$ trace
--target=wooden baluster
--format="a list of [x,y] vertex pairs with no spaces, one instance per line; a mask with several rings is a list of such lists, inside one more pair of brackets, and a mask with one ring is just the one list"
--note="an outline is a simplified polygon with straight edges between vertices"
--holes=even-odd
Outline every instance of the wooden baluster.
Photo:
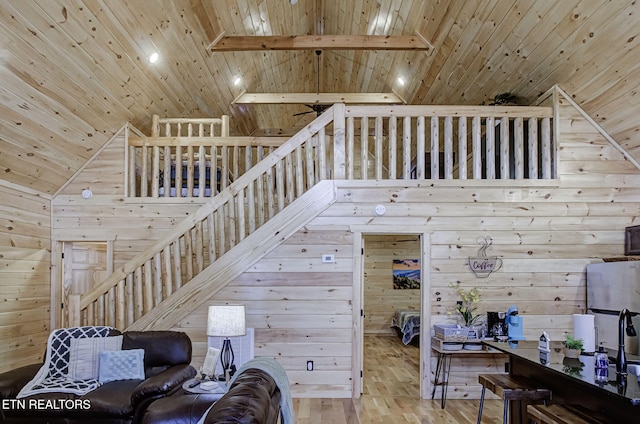
[[182,238],[184,242],[185,261],[186,271],[186,277],[187,281],[191,280],[194,276],[194,270],[193,263],[194,255],[192,240],[192,229],[188,229],[190,230],[186,231]]
[[218,232],[217,233],[218,242],[219,249],[218,247],[219,256],[222,256],[226,251],[226,231],[229,231],[225,227],[225,205],[221,205],[215,212],[216,217],[218,222],[217,223]]
[[148,177],[149,173],[148,160],[148,154],[149,146],[141,146],[141,184],[140,197],[148,197]]
[[131,145],[128,149],[128,192],[125,194],[129,197],[134,197],[138,196],[139,192],[137,189],[136,161],[137,157],[137,148]]
[[174,291],[179,289],[183,285],[182,274],[182,265],[180,245],[180,239],[177,239],[172,242],[172,258],[171,262],[174,274]]
[[96,302],[94,301],[87,306],[86,312],[84,315],[80,310],[81,316],[81,325],[93,325],[97,323],[96,315],[97,306],[96,308]]
[[116,317],[115,324],[115,328],[122,329],[126,328],[126,309],[127,299],[125,293],[125,280],[122,280],[117,283],[116,287],[115,300]]
[[225,211],[226,221],[227,223],[225,227],[227,230],[227,237],[229,249],[233,248],[236,244],[236,234],[237,230],[236,223],[235,202],[235,198],[231,197],[233,198],[224,204],[223,210]]
[[[257,207],[258,227],[262,226],[265,222],[265,198],[264,175],[259,175],[256,181],[257,199]],[[264,146],[257,146],[257,155],[256,162],[260,162],[263,158],[264,154]]]
[[460,116],[458,119],[458,178],[465,181],[468,177],[467,172],[467,116]]
[[500,179],[509,179],[510,175],[510,152],[509,125],[509,118],[505,116],[500,119],[500,158],[501,166]]
[[544,179],[548,179],[552,178],[552,167],[551,134],[551,129],[550,118],[542,118],[541,125],[541,133],[542,177]]
[[154,306],[153,301],[154,296],[153,289],[152,260],[150,259],[145,262],[143,267],[144,285],[144,313],[148,313]]
[[305,142],[304,149],[305,147],[305,159],[306,181],[306,186],[308,190],[315,185],[314,171],[315,165],[314,167],[313,150],[313,137]]
[[514,121],[514,155],[515,179],[524,179],[524,148],[523,125],[523,118],[517,117]]
[[194,230],[195,262],[196,265],[195,270],[195,275],[199,274],[205,268],[204,259],[203,229],[203,221],[200,221],[195,224]]
[[411,117],[407,116],[403,118],[403,169],[402,173],[403,179],[409,180],[411,173]]
[[379,116],[375,118],[375,129],[374,138],[375,148],[374,146],[375,154],[375,178],[379,180],[383,180],[383,156],[382,152],[383,144],[383,118]]
[[354,144],[355,139],[354,128],[354,119],[351,115],[347,119],[347,138],[346,142],[347,142],[346,158],[347,174],[346,176],[347,180],[353,180],[354,176],[354,164],[355,160],[354,153]]
[[[267,171],[266,175],[267,189],[267,199],[268,217],[267,221],[272,218],[275,214],[274,208],[275,198],[274,194],[275,186],[275,181],[273,176],[274,170],[271,166]],[[272,148],[269,148],[269,154],[273,153],[272,152]]]
[[325,133],[325,129],[323,126],[318,132],[318,147],[317,151],[319,162],[319,180],[327,180],[327,166],[328,160],[326,147],[327,143]]
[[431,179],[440,179],[440,163],[439,122],[439,118],[436,116],[431,116],[431,165],[430,163],[431,170]]
[[173,278],[171,258],[171,245],[167,245],[162,251],[163,256],[162,260],[164,267],[163,265],[162,279],[164,288],[164,292],[165,298],[169,297],[173,292]]
[[285,204],[284,178],[283,165],[283,159],[280,159],[276,165],[276,192],[277,196],[278,212],[283,211]]
[[[194,151],[193,146],[189,145],[187,148],[187,173],[186,171],[187,179],[187,188],[185,197],[194,197],[194,190],[195,184],[194,180],[195,174]],[[191,126],[188,127],[191,128]]]
[[491,116],[486,118],[485,130],[486,136],[486,153],[485,157],[486,165],[486,179],[491,180],[495,180],[495,122],[494,117]]
[[125,292],[127,308],[126,313],[126,319],[125,328],[132,324],[135,320],[134,307],[134,279],[134,275],[130,272],[126,277],[125,288]]
[[445,179],[452,179],[453,177],[453,120],[452,116],[446,116],[444,119],[444,153],[445,151],[444,175]]
[[[425,117],[420,115],[417,119],[416,130],[417,134],[416,135],[416,179],[421,180],[425,179],[425,130],[426,132],[425,123]],[[431,178],[433,178],[433,174],[431,174]]]
[[295,171],[296,198],[299,198],[305,192],[303,180],[304,180],[303,166],[302,157],[302,146],[300,145],[295,148],[295,168],[294,173]]
[[159,187],[160,165],[160,149],[158,145],[154,145],[152,149],[152,164],[151,185],[152,183],[151,190],[151,197],[155,198],[159,197]]
[[223,190],[230,184],[229,179],[228,146],[220,146],[221,152],[221,190]]
[[218,151],[217,146],[210,146],[210,181],[211,197],[214,197],[218,192],[218,186],[220,182],[218,178],[218,160],[217,153]]
[[285,184],[286,188],[286,196],[287,204],[292,203],[295,199],[294,193],[295,185],[294,175],[293,168],[293,160],[292,153],[285,156],[285,165],[286,175],[285,173],[286,180]]
[[[256,210],[255,187],[255,182],[253,181],[248,184],[247,189],[247,216],[248,234],[252,234],[256,228]],[[245,154],[245,168],[248,170],[253,167],[252,147],[247,147]]]
[[332,179],[345,179],[345,104],[339,103],[333,106],[334,115],[333,120],[333,172],[331,176]]
[[397,178],[397,153],[396,149],[397,147],[397,117],[392,115],[389,119],[389,138],[388,159],[389,175],[389,179],[394,180]]
[[96,307],[95,311],[96,315],[94,320],[93,325],[105,325],[106,320],[105,315],[105,302],[106,294],[104,295],[99,296],[96,302]]
[[473,172],[473,179],[482,179],[482,162],[481,139],[481,120],[479,116],[474,116],[472,119],[472,150]]
[[216,233],[215,216],[213,212],[207,216],[208,236],[209,262],[212,263],[217,259],[216,248]]
[[529,118],[528,123],[528,143],[529,161],[528,165],[529,169],[529,179],[538,179],[538,127],[537,118]]
[[175,197],[179,198],[182,197],[183,178],[182,177],[183,173],[182,169],[183,169],[182,146],[176,146],[175,165]]
[[207,164],[204,145],[200,145],[198,149],[198,167],[199,171],[198,188],[198,197],[203,198],[206,193],[206,174]]
[[245,213],[245,193],[243,189],[240,189],[236,197],[237,221],[236,220],[238,235],[238,242],[244,240],[246,234]]
[[366,116],[361,118],[360,130],[361,148],[360,156],[361,180],[368,180],[368,142],[369,134],[368,123],[368,119]]
[[171,193],[171,146],[164,146],[163,179],[163,191],[164,189],[163,197],[170,197]]
[[153,270],[152,268],[153,278],[154,306],[156,306],[163,301],[163,292],[162,269],[161,252],[157,252],[153,257]]
[[69,294],[67,297],[68,319],[68,327],[76,327],[81,325],[80,300],[81,296],[76,294]]
[[135,320],[139,319],[144,313],[144,297],[143,292],[144,286],[143,275],[143,271],[142,267],[137,267],[134,272],[134,284],[135,302]]

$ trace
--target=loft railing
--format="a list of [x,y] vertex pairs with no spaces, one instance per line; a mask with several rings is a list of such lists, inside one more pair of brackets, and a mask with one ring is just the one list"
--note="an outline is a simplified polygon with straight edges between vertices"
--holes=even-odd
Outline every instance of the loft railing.
[[[110,325],[124,329],[156,307],[218,259],[231,250],[320,181],[328,179],[462,179],[546,179],[555,177],[556,158],[551,129],[552,108],[543,107],[350,106],[336,104],[279,147],[267,154],[262,146],[255,147],[259,152],[257,162],[249,154],[243,172],[153,246],[137,255],[113,274],[83,295],[69,297],[69,319],[71,325]],[[159,193],[160,155],[161,146],[141,143],[141,151],[137,145],[130,146],[129,171],[133,171],[132,156],[151,171],[142,180],[150,181],[151,193]],[[168,148],[189,140],[185,137],[163,139],[159,136],[154,138],[154,143],[167,142]],[[197,159],[204,158],[199,149]],[[216,138],[208,137],[208,144]]]
[[421,106],[347,106],[346,111],[346,179],[353,179],[488,179],[546,179],[555,178],[556,157],[551,128],[552,109],[548,107],[519,107]]

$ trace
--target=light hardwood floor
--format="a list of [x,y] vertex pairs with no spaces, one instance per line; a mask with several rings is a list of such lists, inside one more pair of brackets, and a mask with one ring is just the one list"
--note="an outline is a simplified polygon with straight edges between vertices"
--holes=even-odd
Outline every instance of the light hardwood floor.
[[[404,346],[398,338],[385,336],[366,335],[365,340],[365,375],[363,393],[360,399],[293,399],[296,424],[339,424],[416,423],[439,424],[476,424],[479,400],[447,400],[445,409],[441,409],[439,400],[421,400],[419,394],[419,348],[414,346]],[[498,400],[485,400],[482,423],[496,423],[502,421],[502,403]]]

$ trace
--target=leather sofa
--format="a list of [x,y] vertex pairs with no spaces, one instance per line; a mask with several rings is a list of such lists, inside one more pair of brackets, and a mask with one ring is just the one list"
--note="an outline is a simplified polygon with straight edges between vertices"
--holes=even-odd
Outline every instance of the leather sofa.
[[275,424],[279,422],[281,393],[274,379],[266,372],[256,368],[249,368],[239,374],[228,391],[217,402],[212,395],[204,394],[191,394],[177,395],[154,402],[145,413],[142,424],[196,424],[206,412],[203,424]]
[[[183,382],[195,376],[197,371],[190,365],[192,353],[191,341],[185,333],[169,331],[122,332],[122,350],[131,349],[144,349],[144,380],[121,380],[108,382],[81,396],[69,393],[42,393],[16,399],[17,394],[37,373],[42,364],[34,364],[0,374],[0,423],[66,423],[78,423],[85,422],[126,424],[139,422],[150,404],[158,399],[171,395],[181,389]],[[115,329],[111,335],[120,334]]]

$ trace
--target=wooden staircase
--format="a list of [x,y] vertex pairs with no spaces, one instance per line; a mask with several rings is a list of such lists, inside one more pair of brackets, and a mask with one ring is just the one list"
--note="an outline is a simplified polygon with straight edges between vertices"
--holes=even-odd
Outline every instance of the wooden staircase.
[[[326,179],[328,165],[325,147],[326,127],[332,123],[335,109],[344,109],[344,105],[335,105],[262,160],[179,224],[167,236],[136,256],[102,282],[83,295],[69,296],[69,326],[86,325],[108,325],[127,330],[168,329],[199,306],[236,277],[333,203],[336,198],[334,182]],[[339,125],[334,125],[333,140],[345,139]]]

